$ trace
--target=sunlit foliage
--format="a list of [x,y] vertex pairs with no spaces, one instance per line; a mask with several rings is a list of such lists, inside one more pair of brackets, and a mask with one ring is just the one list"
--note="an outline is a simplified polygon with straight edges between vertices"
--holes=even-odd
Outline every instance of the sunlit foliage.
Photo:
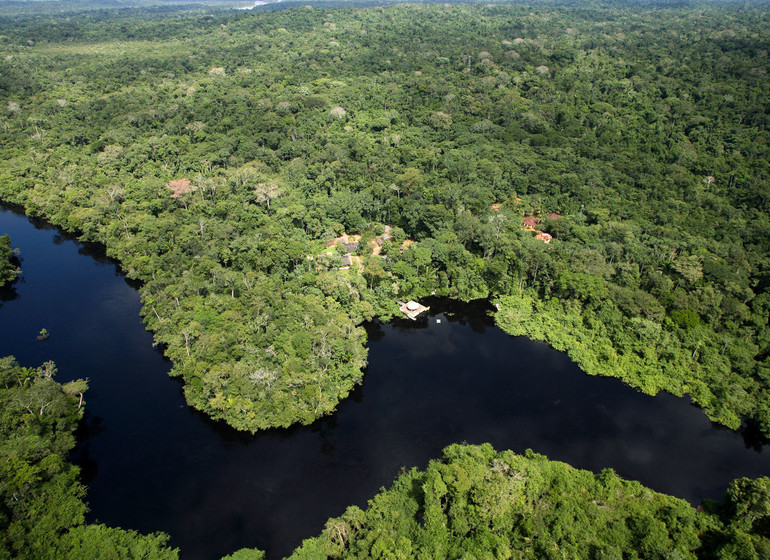
[[[618,376],[643,391],[688,394],[715,420],[736,429],[745,417],[770,434],[770,292],[770,238],[768,164],[768,12],[762,7],[703,5],[683,7],[608,6],[589,4],[583,7],[483,5],[424,5],[352,10],[301,8],[271,12],[139,11],[93,12],[65,20],[29,15],[0,21],[0,111],[0,197],[105,246],[130,277],[142,280],[143,316],[184,381],[190,404],[245,431],[309,421],[332,410],[361,378],[366,355],[360,321],[397,314],[396,300],[435,295],[461,299],[488,298],[500,304],[499,324],[510,332],[546,340],[569,353],[588,373]],[[337,235],[361,233],[368,243],[380,236],[387,224],[403,237],[388,241],[373,259],[365,243],[355,266],[339,271],[340,260],[318,257]],[[522,227],[524,216],[540,218],[533,228],[553,237],[548,245]]]
[[625,481],[608,468],[597,475],[529,452],[524,457],[509,451],[497,453],[487,444],[480,446],[448,446],[441,460],[431,461],[425,471],[412,470],[401,475],[392,486],[371,499],[365,511],[352,505],[339,517],[328,520],[321,535],[305,541],[289,559],[294,560],[316,560],[338,558],[432,558],[611,559],[633,559],[760,558],[767,553],[770,541],[766,523],[770,521],[767,477],[753,481],[744,478],[732,483],[723,504],[709,503],[699,511],[682,500],[651,491],[637,482]]

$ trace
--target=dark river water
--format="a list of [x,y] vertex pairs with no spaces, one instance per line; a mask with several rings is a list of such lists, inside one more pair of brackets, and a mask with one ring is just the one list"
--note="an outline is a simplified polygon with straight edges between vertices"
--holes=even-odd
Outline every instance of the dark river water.
[[[528,449],[594,472],[610,466],[623,476],[698,504],[702,497],[719,498],[732,478],[770,474],[768,451],[746,443],[744,435],[716,427],[686,400],[666,395],[647,397],[612,379],[587,377],[563,354],[537,342],[507,336],[493,325],[483,306],[433,302],[430,316],[414,323],[407,320],[369,326],[369,366],[363,384],[333,415],[307,427],[272,431],[255,436],[241,434],[186,407],[179,382],[166,376],[170,367],[139,320],[139,295],[99,250],[72,241],[53,228],[0,208],[0,234],[10,233],[13,246],[21,249],[23,277],[0,303],[0,355],[14,354],[24,366],[55,360],[59,382],[86,376],[90,381],[84,430],[73,458],[82,467],[91,509],[90,520],[145,532],[166,531],[184,559],[213,559],[247,546],[267,549],[269,558],[279,558],[291,552],[305,538],[319,534],[327,517],[339,515],[349,503],[362,505],[405,467],[423,467],[450,442],[491,443],[497,448],[521,452]],[[52,334],[46,342],[35,340],[42,327]]]

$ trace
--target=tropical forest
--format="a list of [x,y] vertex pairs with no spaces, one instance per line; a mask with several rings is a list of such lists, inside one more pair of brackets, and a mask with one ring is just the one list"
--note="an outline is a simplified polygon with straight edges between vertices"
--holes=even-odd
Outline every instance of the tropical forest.
[[[433,298],[487,302],[496,324],[508,334],[546,343],[569,356],[586,375],[618,378],[641,393],[685,397],[723,429],[753,431],[764,442],[770,433],[770,9],[764,3],[573,1],[462,3],[409,3],[340,1],[229,3],[0,2],[0,202],[103,249],[140,291],[142,320],[167,359],[190,408],[245,435],[311,424],[333,413],[367,377],[367,323],[403,320],[404,302]],[[297,547],[291,558],[415,558],[756,559],[770,557],[770,477],[736,479],[724,489],[724,499],[695,505],[624,479],[610,469],[589,473],[531,451],[521,454],[457,442],[425,466],[410,465],[363,508],[353,505]],[[79,380],[58,384],[55,364],[21,364],[10,356],[1,360],[0,558],[184,558],[166,536],[85,523],[85,486],[69,457],[88,398],[88,372],[71,372]],[[24,253],[0,230],[0,284],[24,278]],[[232,560],[264,558],[255,547],[232,552]]]

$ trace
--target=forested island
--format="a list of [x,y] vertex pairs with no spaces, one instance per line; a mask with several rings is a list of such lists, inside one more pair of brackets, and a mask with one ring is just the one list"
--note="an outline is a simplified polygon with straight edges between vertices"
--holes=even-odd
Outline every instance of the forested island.
[[[498,325],[566,351],[586,373],[617,377],[646,393],[686,394],[713,420],[735,430],[745,423],[770,435],[770,202],[768,120],[770,14],[765,7],[701,4],[686,7],[588,3],[584,5],[404,5],[355,9],[305,6],[282,10],[212,10],[200,7],[91,10],[64,18],[39,11],[0,17],[0,199],[101,245],[141,287],[144,320],[182,379],[188,404],[242,431],[310,423],[329,412],[362,380],[366,357],[364,321],[396,317],[400,302],[432,295],[464,300],[486,299],[496,304]],[[423,473],[406,473],[380,501],[400,500],[416,524],[429,499],[450,508],[448,494],[411,493],[457,461],[478,461],[474,484],[501,483],[517,506],[500,514],[509,538],[484,534],[483,550],[516,550],[536,529],[511,525],[516,515],[538,504],[516,493],[526,486],[513,474],[524,471],[555,477],[574,492],[561,467],[475,448],[457,449]],[[683,557],[729,557],[734,538],[766,547],[766,513],[755,513],[738,534],[729,514],[699,513],[673,502],[665,507],[686,527],[665,541]],[[307,544],[298,553],[338,556],[359,546],[350,538],[371,521],[354,510],[351,518],[329,522],[327,540]],[[634,535],[607,531],[618,543],[594,549],[594,557],[614,558]],[[458,515],[473,527],[464,509],[471,486],[452,486]],[[605,501],[610,480],[575,475]],[[423,537],[413,533],[416,550],[436,536],[426,524]],[[706,545],[691,537],[725,530]],[[537,558],[551,553],[547,547],[529,549]],[[389,517],[373,506],[365,515]],[[42,375],[25,370],[30,384]],[[460,545],[446,539],[446,554]]]

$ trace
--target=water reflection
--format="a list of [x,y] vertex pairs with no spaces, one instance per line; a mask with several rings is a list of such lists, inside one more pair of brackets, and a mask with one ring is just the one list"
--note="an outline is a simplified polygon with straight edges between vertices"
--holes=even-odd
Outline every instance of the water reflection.
[[[17,285],[24,282],[23,274],[19,273],[14,280],[0,287],[0,307],[2,307],[3,303],[18,299],[19,295],[16,289]],[[11,259],[11,263],[20,270],[22,263],[22,259],[20,254],[14,254]],[[16,250],[18,249],[13,244],[13,238],[11,241],[11,247]],[[1,231],[0,235],[3,235]]]
[[16,289],[16,284],[24,281],[22,278],[18,278],[11,283],[10,283],[0,288],[0,307],[2,307],[3,303],[13,301],[19,298],[19,295]]
[[[170,367],[139,320],[139,297],[99,249],[81,245],[43,224],[37,227],[21,216],[0,210],[0,232],[9,233],[24,255],[25,280],[17,284],[18,297],[0,308],[0,355],[15,354],[22,364],[35,365],[51,359],[57,362],[60,382],[81,376],[90,378],[85,420],[78,433],[80,443],[74,456],[89,486],[90,520],[145,531],[167,531],[185,559],[213,559],[247,545],[267,549],[271,559],[286,555],[308,537],[320,533],[327,518],[341,513],[348,504],[362,505],[383,486],[388,486],[403,467],[423,466],[451,442],[492,442],[498,449],[531,450],[595,471],[610,466],[626,477],[699,504],[700,497],[719,497],[732,477],[770,474],[770,461],[749,427],[741,434],[714,427],[699,410],[670,395],[648,398],[615,380],[587,377],[564,355],[540,343],[509,337],[494,327],[485,304],[468,305],[431,301],[431,312],[419,320],[368,325],[370,355],[364,384],[339,406],[337,413],[306,427],[267,431],[254,436],[235,431],[186,406],[180,381],[166,376]],[[34,340],[42,326],[53,334],[44,345]]]

